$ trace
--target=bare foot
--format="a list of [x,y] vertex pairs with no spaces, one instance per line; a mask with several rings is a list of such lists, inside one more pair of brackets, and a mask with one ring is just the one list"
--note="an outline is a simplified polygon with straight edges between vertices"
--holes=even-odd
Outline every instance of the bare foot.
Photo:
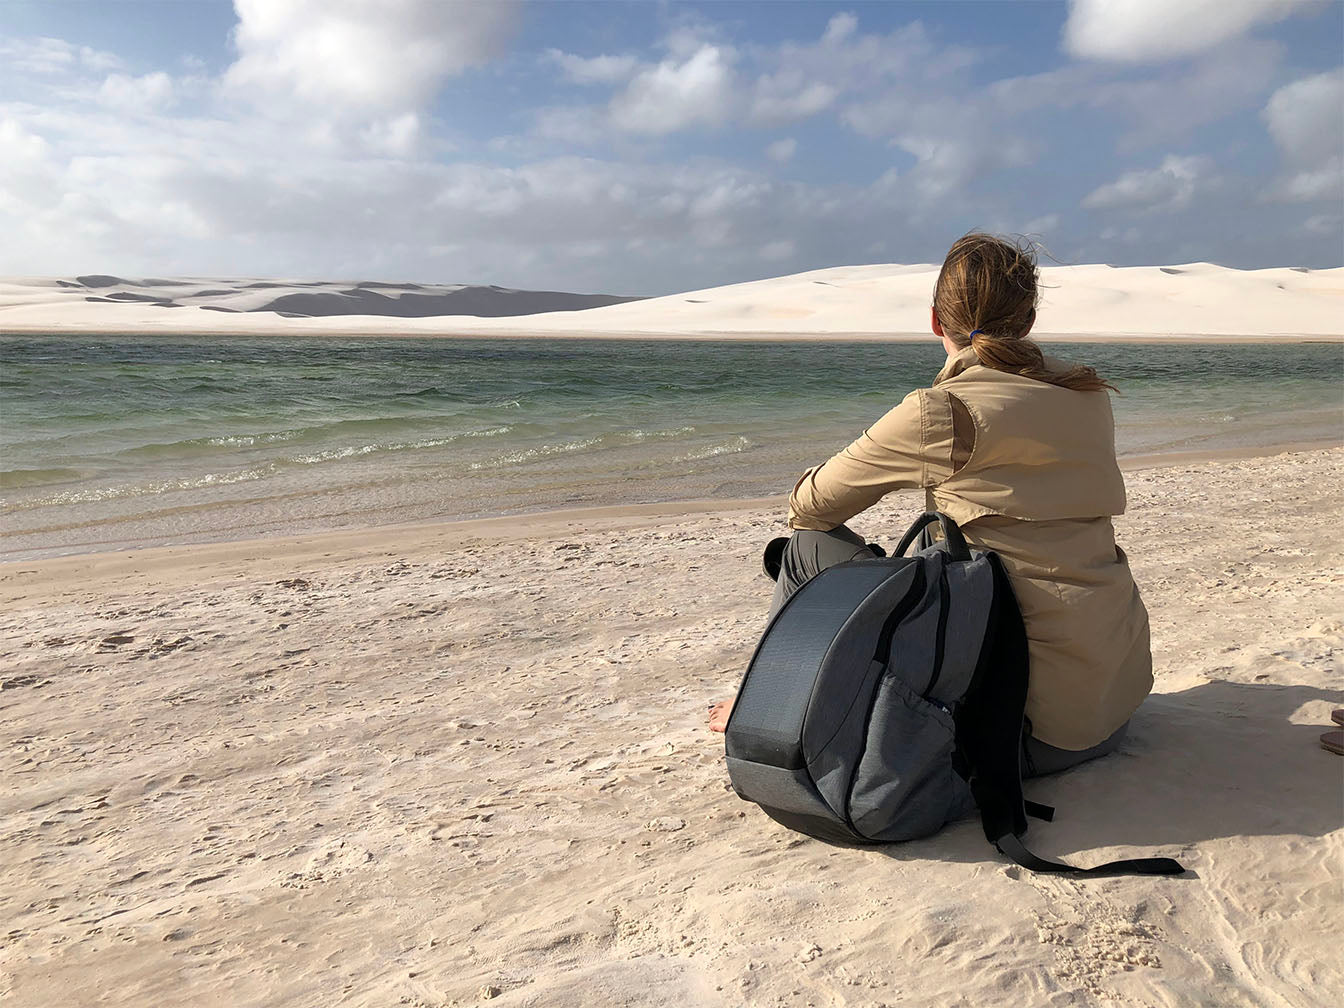
[[726,731],[726,726],[735,702],[735,698],[728,700],[722,701],[712,706],[709,712],[709,726],[712,731],[722,733]]

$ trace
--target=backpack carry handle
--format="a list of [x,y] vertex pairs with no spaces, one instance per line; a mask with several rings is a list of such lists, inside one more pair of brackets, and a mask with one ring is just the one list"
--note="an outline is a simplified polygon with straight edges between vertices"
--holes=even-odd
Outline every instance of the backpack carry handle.
[[940,524],[951,558],[956,561],[969,561],[971,557],[968,545],[957,523],[947,515],[941,512],[927,512],[915,520],[894,551],[894,556],[904,556],[910,546],[925,527],[935,522]]

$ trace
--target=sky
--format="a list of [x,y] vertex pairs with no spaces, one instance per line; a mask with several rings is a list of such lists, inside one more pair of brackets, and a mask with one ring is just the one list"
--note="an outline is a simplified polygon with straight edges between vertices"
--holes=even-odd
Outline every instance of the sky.
[[876,3],[466,2],[459,0],[0,0],[0,275],[235,276],[495,284],[505,287],[657,295],[847,264],[940,262],[951,242],[970,229],[1032,235],[1057,262],[1126,265],[1207,261],[1240,268],[1339,266],[1344,259],[1344,5],[1340,0],[980,0]]

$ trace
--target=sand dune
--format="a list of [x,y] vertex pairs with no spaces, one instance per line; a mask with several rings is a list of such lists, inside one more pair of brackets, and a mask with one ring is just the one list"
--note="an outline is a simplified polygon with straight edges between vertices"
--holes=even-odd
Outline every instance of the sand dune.
[[[0,331],[158,332],[165,331],[238,333],[329,332],[365,334],[621,336],[862,337],[925,336],[936,265],[841,267],[649,299],[459,286],[372,283],[346,284],[253,280],[126,280],[101,274],[65,279],[20,278],[0,282]],[[1247,271],[1196,263],[1161,267],[1062,266],[1042,269],[1044,293],[1036,332],[1047,337],[1339,337],[1344,334],[1344,269],[1279,268]]]
[[[1344,268],[1313,271],[1282,269],[1239,271],[1203,263],[1177,267],[1114,267],[1094,265],[1042,269],[1043,296],[1036,333],[1061,336],[1115,334],[1154,336],[1205,335],[1338,335],[1344,332]],[[580,322],[599,331],[767,333],[927,333],[930,300],[938,266],[846,266],[590,311],[566,321],[549,315],[527,319],[528,326],[551,328]]]
[[[1177,856],[1191,871],[1181,879],[1072,879],[1027,874],[995,854],[972,819],[923,841],[866,850],[835,848],[788,832],[729,791],[720,739],[705,730],[706,706],[734,688],[761,628],[771,585],[759,571],[759,546],[782,529],[782,506],[677,515],[663,508],[373,530],[0,565],[0,920],[0,1001],[8,1005],[226,1005],[791,1006],[1120,1005],[1314,1008],[1344,999],[1337,925],[1344,860],[1339,759],[1316,744],[1342,694],[1344,583],[1339,544],[1343,451],[1135,471],[1120,533],[1152,615],[1157,685],[1118,755],[1027,786],[1030,797],[1057,805],[1057,821],[1031,827],[1034,847],[1085,864],[1141,852]],[[855,524],[888,545],[921,500],[902,493]]]

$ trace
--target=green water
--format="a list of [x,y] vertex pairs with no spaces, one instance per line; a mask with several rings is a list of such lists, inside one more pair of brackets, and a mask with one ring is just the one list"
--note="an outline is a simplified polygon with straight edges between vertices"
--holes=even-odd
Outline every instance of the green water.
[[[516,513],[576,505],[785,494],[800,470],[825,458],[916,386],[927,385],[944,360],[938,344],[531,340],[0,336],[0,549],[7,558],[434,518]],[[1344,436],[1344,349],[1338,344],[1051,344],[1050,353],[1092,363],[1124,392],[1114,400],[1121,454],[1250,449]]]

